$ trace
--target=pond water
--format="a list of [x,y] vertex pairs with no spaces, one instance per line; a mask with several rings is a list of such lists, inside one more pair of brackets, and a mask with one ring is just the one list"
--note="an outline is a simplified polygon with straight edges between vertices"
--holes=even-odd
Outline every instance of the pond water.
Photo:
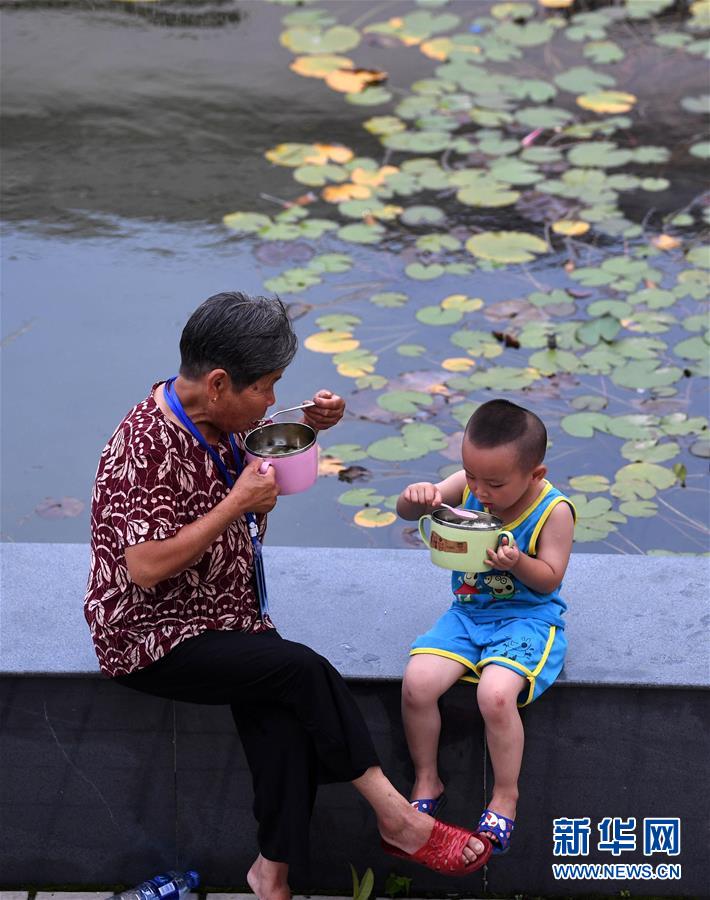
[[580,514],[577,549],[598,552],[702,552],[708,549],[707,234],[707,4],[646,0],[573,4],[557,10],[536,2],[244,2],[47,2],[3,3],[2,539],[16,541],[87,541],[91,483],[101,448],[124,413],[158,380],[176,372],[178,335],[190,311],[210,294],[227,289],[279,293],[290,309],[302,346],[277,395],[279,408],[296,404],[326,386],[348,397],[348,417],[320,442],[330,453],[316,488],[282,500],[270,520],[271,543],[393,547],[417,546],[410,524],[394,520],[392,498],[411,480],[437,480],[455,465],[463,426],[475,403],[500,395],[535,409],[548,424],[550,478],[575,498]]

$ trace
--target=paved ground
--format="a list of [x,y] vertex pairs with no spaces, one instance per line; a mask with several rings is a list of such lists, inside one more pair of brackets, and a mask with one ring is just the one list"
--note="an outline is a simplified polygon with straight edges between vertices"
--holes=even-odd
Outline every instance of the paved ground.
[[[35,892],[32,900],[106,900],[107,896],[106,892],[84,892],[59,891],[55,892]],[[254,894],[224,893],[210,893],[204,896],[205,900],[255,900]],[[32,894],[26,891],[0,891],[0,900],[28,900]],[[349,900],[349,898],[319,896],[313,900]],[[197,894],[188,894],[186,900],[197,900]],[[291,900],[309,900],[311,899],[296,895]]]

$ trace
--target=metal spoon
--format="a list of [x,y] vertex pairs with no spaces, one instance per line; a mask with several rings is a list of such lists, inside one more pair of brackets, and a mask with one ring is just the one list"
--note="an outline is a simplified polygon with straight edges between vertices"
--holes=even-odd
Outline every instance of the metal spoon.
[[308,400],[310,401],[306,401],[302,404],[288,408],[286,408],[270,414],[271,419],[275,418],[275,417],[288,412],[295,411],[308,408],[316,405],[313,400]]
[[461,518],[473,520],[478,519],[479,517],[478,513],[474,511],[460,508],[455,508],[447,504],[442,502],[440,505],[446,508]]

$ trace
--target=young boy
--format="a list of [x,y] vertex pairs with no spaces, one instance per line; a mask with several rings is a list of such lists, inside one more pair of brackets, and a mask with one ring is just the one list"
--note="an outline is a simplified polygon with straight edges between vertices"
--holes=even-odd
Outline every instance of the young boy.
[[413,520],[445,503],[494,514],[515,537],[512,547],[504,542],[496,551],[488,551],[487,571],[475,573],[452,572],[453,604],[431,630],[414,641],[404,678],[402,704],[405,730],[415,772],[411,803],[421,811],[435,816],[445,790],[436,767],[441,722],[437,699],[459,679],[477,683],[477,701],[485,723],[486,737],[494,775],[493,797],[479,820],[478,831],[492,839],[495,854],[507,851],[515,817],[524,738],[519,708],[530,703],[554,682],[562,668],[566,647],[562,615],[567,607],[559,594],[572,546],[575,513],[571,503],[545,479],[546,428],[535,414],[506,400],[494,400],[481,405],[468,421],[462,445],[463,469],[436,484],[425,482],[410,484],[399,497],[396,509],[402,518]]

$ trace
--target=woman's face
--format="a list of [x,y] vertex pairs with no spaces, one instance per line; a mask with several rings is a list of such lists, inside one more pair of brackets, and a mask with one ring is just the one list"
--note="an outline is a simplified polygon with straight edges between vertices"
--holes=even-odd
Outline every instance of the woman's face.
[[229,432],[239,432],[249,430],[256,426],[257,422],[265,417],[267,411],[275,402],[274,386],[282,376],[284,369],[279,369],[262,377],[252,384],[236,391],[229,383],[221,393],[210,411],[212,423],[222,431]]

